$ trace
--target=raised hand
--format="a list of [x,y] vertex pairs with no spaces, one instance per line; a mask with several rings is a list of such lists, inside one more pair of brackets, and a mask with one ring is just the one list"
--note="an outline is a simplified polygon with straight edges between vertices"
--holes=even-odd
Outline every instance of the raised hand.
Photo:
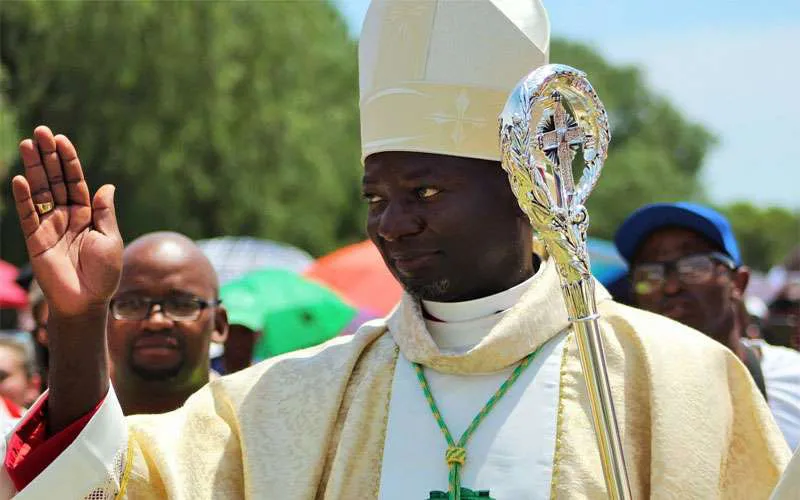
[[63,317],[77,317],[96,307],[105,307],[118,286],[121,269],[123,245],[118,228],[113,204],[114,186],[104,185],[91,197],[76,150],[67,137],[53,134],[48,127],[40,126],[34,130],[34,139],[24,139],[19,146],[26,174],[15,176],[12,181],[13,194],[32,269],[48,301],[51,313]]

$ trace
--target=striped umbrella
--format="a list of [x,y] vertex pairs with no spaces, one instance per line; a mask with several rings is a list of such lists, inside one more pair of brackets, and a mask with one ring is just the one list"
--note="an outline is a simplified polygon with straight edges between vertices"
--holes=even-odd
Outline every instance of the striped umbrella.
[[240,277],[252,271],[263,269],[283,269],[298,273],[305,271],[313,262],[313,257],[306,252],[296,247],[282,243],[249,237],[239,237],[227,236],[197,241],[198,245],[210,260],[216,271],[220,281],[223,284]]

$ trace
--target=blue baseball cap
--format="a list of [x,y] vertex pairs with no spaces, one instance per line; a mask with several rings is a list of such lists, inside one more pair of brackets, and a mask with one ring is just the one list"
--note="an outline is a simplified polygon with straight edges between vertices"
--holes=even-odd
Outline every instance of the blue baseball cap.
[[739,248],[732,229],[727,219],[722,215],[709,207],[687,202],[663,203],[646,205],[638,209],[623,222],[616,233],[614,240],[618,251],[626,261],[630,264],[641,245],[654,231],[666,227],[680,227],[694,231],[715,244],[739,266],[742,264]]

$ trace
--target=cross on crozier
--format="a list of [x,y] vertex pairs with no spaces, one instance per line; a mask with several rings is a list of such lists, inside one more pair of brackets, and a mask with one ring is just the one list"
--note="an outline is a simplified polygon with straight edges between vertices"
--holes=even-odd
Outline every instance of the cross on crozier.
[[574,192],[574,181],[572,171],[572,164],[573,156],[570,146],[583,145],[586,139],[581,128],[577,125],[568,126],[568,120],[569,116],[561,101],[562,97],[560,93],[553,91],[552,98],[555,104],[553,112],[553,130],[539,133],[537,139],[539,145],[545,153],[556,150],[556,158],[554,162],[560,173],[560,186],[558,197],[564,207],[567,201],[566,196]]

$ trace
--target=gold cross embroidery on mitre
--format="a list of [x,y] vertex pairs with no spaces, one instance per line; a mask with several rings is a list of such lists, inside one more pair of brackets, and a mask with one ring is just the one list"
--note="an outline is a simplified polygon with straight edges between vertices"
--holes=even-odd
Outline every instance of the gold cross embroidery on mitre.
[[450,136],[455,144],[461,143],[465,137],[465,125],[469,124],[476,127],[481,127],[485,125],[485,119],[482,117],[468,117],[467,113],[470,103],[466,90],[462,89],[455,100],[455,113],[437,113],[429,116],[438,125],[453,124],[453,130]]

